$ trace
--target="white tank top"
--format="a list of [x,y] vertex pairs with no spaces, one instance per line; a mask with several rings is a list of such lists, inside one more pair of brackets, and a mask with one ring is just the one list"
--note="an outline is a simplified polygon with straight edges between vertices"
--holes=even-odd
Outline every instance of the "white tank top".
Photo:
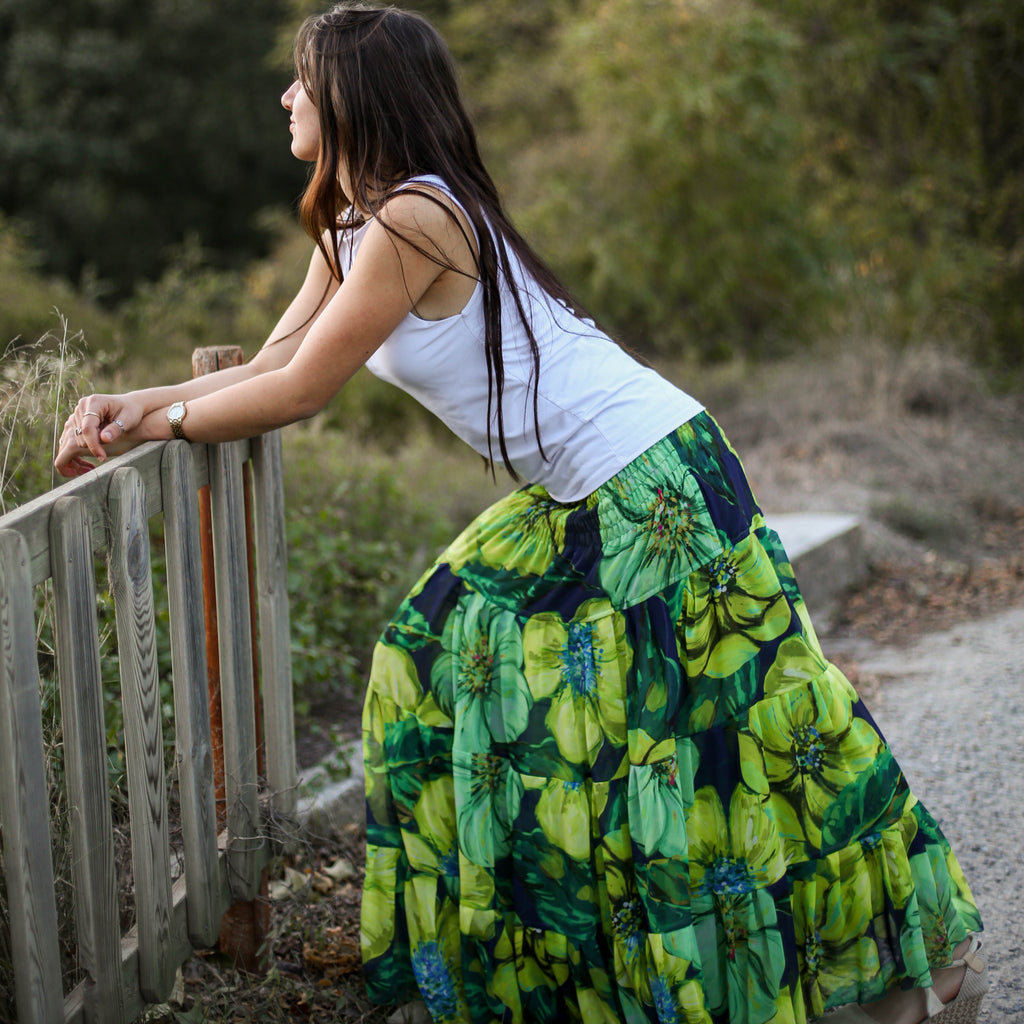
[[[544,292],[510,251],[514,276],[540,351],[539,386],[534,379],[529,341],[505,282],[501,283],[504,435],[512,467],[526,482],[543,484],[555,500],[571,503],[588,495],[660,439],[703,409],[699,402],[635,360],[589,321],[581,320],[561,302]],[[479,283],[460,314],[432,322],[410,313],[365,364],[374,375],[403,389],[437,416],[480,455],[488,456],[487,406],[488,392],[482,288]],[[353,231],[343,231],[339,238],[343,271],[349,271],[366,225]],[[438,177],[424,176],[409,180],[437,188],[451,196],[450,188]],[[537,391],[540,436],[546,458],[541,455],[535,431],[533,407],[534,387]],[[491,434],[494,456],[500,457],[496,411],[492,410]]]

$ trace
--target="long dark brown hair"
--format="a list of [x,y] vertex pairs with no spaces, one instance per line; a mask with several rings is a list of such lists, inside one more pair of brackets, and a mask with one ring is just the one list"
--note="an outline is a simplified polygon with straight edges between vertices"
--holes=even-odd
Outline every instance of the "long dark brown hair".
[[[416,175],[437,175],[448,185],[475,230],[478,243],[477,269],[482,285],[488,377],[488,450],[493,464],[491,421],[496,408],[500,457],[515,478],[506,446],[502,402],[504,385],[500,280],[506,281],[531,346],[534,429],[542,457],[538,412],[539,349],[512,273],[509,249],[542,289],[581,315],[577,302],[513,227],[481,158],[474,129],[461,99],[454,60],[440,35],[421,14],[361,3],[340,3],[323,14],[308,18],[298,30],[294,52],[297,77],[319,113],[320,145],[318,157],[299,208],[303,224],[341,281],[338,227],[355,228],[364,221],[359,211],[376,213],[397,187]],[[424,255],[448,269],[457,270],[446,257],[411,243]],[[354,195],[344,195],[339,179],[340,167],[346,167]],[[429,192],[419,193],[442,207],[462,231],[456,215]],[[347,210],[343,225],[338,218]]]

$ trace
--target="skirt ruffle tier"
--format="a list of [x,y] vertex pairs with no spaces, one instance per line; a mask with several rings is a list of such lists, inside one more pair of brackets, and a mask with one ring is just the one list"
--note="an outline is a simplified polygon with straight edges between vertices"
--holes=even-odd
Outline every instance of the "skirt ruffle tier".
[[562,505],[537,486],[520,489],[489,508],[460,535],[406,598],[376,648],[363,719],[368,821],[361,941],[369,994],[380,1003],[421,997],[437,1022],[661,1022],[805,1022],[842,1003],[878,998],[892,985],[923,985],[980,920],[959,865],[935,822],[909,791],[899,766],[850,682],[822,654],[783,547],[756,505],[739,461],[711,418],[703,413],[661,441],[584,501]]

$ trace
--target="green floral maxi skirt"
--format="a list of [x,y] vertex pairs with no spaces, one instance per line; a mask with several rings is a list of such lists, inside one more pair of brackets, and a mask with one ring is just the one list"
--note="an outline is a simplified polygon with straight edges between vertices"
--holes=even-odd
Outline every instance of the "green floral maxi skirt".
[[517,491],[485,511],[449,548],[404,601],[376,648],[363,718],[368,820],[361,942],[369,993],[378,1002],[421,997],[436,1022],[730,1022],[804,1022],[841,1003],[876,999],[891,985],[929,985],[929,969],[950,962],[952,947],[981,924],[962,872],[934,820],[910,792],[898,765],[849,681],[822,655],[783,548],[756,505],[738,459],[709,416],[702,414],[658,443],[584,501],[562,505],[536,485]]

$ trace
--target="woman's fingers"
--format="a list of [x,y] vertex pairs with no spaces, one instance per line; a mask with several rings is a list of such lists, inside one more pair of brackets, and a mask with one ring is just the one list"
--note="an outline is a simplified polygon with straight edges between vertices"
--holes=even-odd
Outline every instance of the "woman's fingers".
[[125,396],[93,394],[80,399],[71,415],[66,420],[54,462],[56,470],[64,476],[79,476],[95,468],[90,458],[102,462],[111,454],[118,454],[135,446],[140,442],[127,434],[141,421],[144,410]]
[[127,431],[126,422],[118,417],[113,417],[110,423],[103,427],[100,432],[100,440],[105,443],[117,442]]

